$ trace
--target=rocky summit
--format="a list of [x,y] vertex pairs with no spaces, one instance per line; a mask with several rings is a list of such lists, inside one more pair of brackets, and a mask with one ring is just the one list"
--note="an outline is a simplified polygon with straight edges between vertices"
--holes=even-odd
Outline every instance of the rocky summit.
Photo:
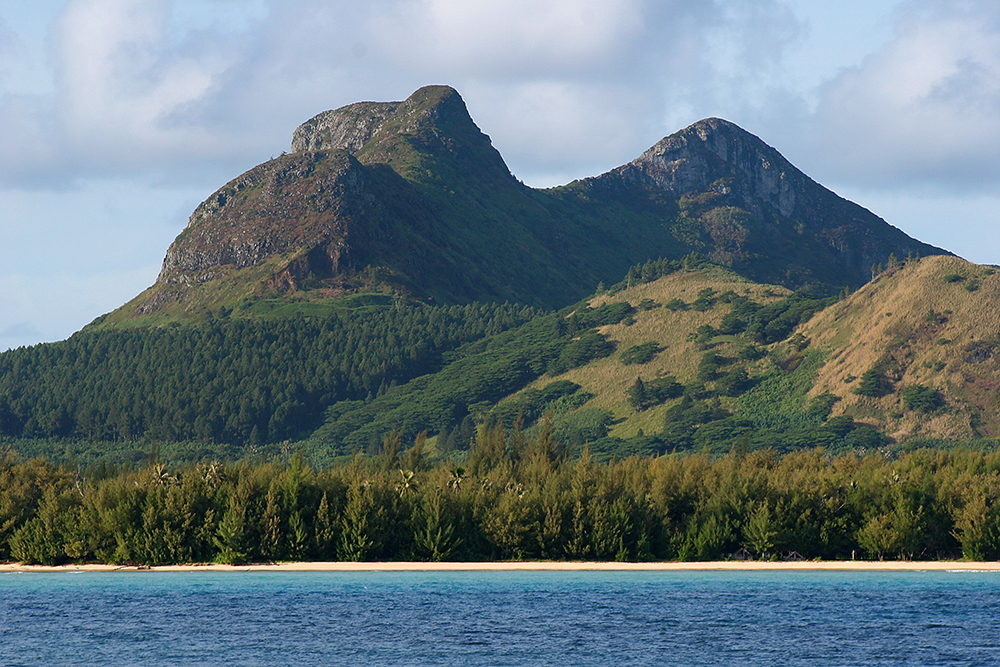
[[945,251],[912,239],[863,208],[839,197],[810,179],[759,138],[724,120],[706,119],[660,141],[636,159],[605,174],[546,190],[529,189],[512,175],[488,137],[475,125],[459,93],[447,86],[429,86],[400,102],[361,102],[319,114],[295,129],[289,153],[259,165],[220,188],[194,211],[187,226],[168,249],[157,283],[103,321],[105,327],[147,316],[197,318],[221,308],[239,308],[267,298],[325,301],[373,291],[433,303],[509,301],[551,308],[573,303],[600,284],[620,281],[629,267],[656,258],[679,258],[695,252],[752,279],[797,287],[814,282],[838,287],[863,285],[874,267],[896,256],[941,254]]
[[791,287],[811,282],[857,286],[867,280],[873,266],[885,263],[890,254],[897,257],[944,253],[941,249],[916,241],[862,207],[840,197],[806,176],[772,147],[729,121],[710,117],[661,140],[630,163],[575,185],[581,189],[628,195],[644,191],[650,196],[665,196],[678,203],[679,215],[671,222],[673,236],[717,262],[737,269],[758,281],[775,282]]

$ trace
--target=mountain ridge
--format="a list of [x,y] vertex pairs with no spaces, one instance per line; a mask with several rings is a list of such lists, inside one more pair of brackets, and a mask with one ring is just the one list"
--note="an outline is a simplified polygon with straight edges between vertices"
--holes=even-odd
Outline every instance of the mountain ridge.
[[[828,252],[814,259],[815,266],[834,265],[839,259],[857,274],[885,262],[889,255],[951,254],[913,239],[860,206],[833,193],[800,171],[775,149],[756,136],[728,121],[708,117],[659,141],[634,160],[599,176],[583,180],[580,185],[614,189],[618,181],[632,187],[637,185],[673,194],[683,201],[691,193],[720,207],[733,206],[771,223],[770,227],[717,216],[705,221],[708,233],[714,242],[715,259],[727,263],[747,253],[759,252],[777,238],[811,233],[820,240],[819,249]],[[763,282],[778,282],[790,286],[787,279],[774,272],[764,272],[754,277]],[[820,281],[836,284],[837,276],[819,273]],[[705,203],[695,201],[690,204],[695,211]],[[755,243],[754,235],[764,237]]]
[[632,265],[660,257],[676,259],[696,251],[753,279],[796,287],[812,282],[857,286],[868,280],[871,267],[890,258],[948,252],[916,241],[869,212],[815,183],[759,138],[722,119],[706,119],[660,140],[636,159],[606,173],[546,190],[529,189],[513,176],[488,137],[476,125],[459,93],[448,86],[427,86],[400,102],[361,102],[318,114],[294,130],[290,153],[259,165],[219,189],[195,210],[187,226],[170,247],[155,285],[102,322],[102,326],[132,326],[134,318],[199,318],[219,308],[247,308],[262,298],[285,297],[322,301],[371,289],[432,303],[466,303],[477,300],[507,300],[550,308],[563,306],[585,296],[598,282],[615,282]]

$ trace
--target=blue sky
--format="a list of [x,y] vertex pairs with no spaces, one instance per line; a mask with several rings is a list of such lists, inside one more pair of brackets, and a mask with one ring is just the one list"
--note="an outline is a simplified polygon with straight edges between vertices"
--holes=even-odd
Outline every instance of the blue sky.
[[867,207],[907,233],[979,263],[1000,263],[1000,4],[985,0],[787,0],[368,0],[0,0],[0,349],[65,338],[96,317],[118,306],[153,282],[167,247],[198,203],[239,173],[287,149],[295,126],[322,111],[360,100],[399,100],[424,84],[454,85],[515,174],[530,185],[549,186],[605,171],[632,159],[664,136],[709,115],[727,118],[764,139],[815,180]]

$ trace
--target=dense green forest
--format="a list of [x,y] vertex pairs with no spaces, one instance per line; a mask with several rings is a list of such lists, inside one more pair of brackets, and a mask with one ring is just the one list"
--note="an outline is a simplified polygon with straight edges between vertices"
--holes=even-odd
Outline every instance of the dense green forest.
[[423,435],[403,452],[398,434],[388,437],[377,456],[356,455],[349,462],[323,469],[312,469],[298,453],[279,462],[189,464],[175,469],[158,463],[140,468],[74,470],[39,459],[22,460],[9,452],[0,459],[0,558],[44,564],[93,561],[126,564],[217,562],[238,563],[295,560],[486,560],[493,559],[704,560],[730,557],[741,549],[756,558],[783,558],[794,552],[806,558],[934,559],[939,558],[996,559],[1000,552],[1000,453],[977,450],[917,450],[894,458],[884,451],[831,457],[820,448],[781,455],[772,450],[734,451],[719,458],[700,452],[597,463],[586,453],[573,460],[545,422],[533,433],[481,425],[463,465],[429,465],[423,454]]
[[121,450],[120,443],[200,442],[211,452],[252,453],[263,445],[308,437],[333,457],[376,446],[390,430],[402,429],[411,437],[420,431],[453,432],[475,409],[486,409],[545,373],[559,373],[615,350],[594,328],[623,320],[632,309],[625,303],[594,309],[579,304],[568,317],[519,305],[474,303],[466,306],[434,307],[415,304],[334,312],[329,315],[258,320],[233,317],[215,318],[200,324],[78,333],[66,341],[0,353],[0,436],[22,441],[22,449],[32,450],[26,439],[51,452],[53,442],[114,443],[106,450]]
[[195,440],[253,446],[298,437],[319,425],[323,410],[338,401],[370,399],[409,379],[439,370],[443,355],[467,343],[519,326],[543,314],[536,309],[510,304],[472,304],[467,306],[361,309],[315,317],[292,317],[272,320],[214,319],[199,325],[79,333],[65,341],[0,353],[0,435],[31,438],[69,438],[115,442],[145,438],[169,441]]
[[[517,418],[527,427],[550,411],[557,435],[576,448],[588,442],[596,460],[697,449],[721,453],[738,444],[781,451],[818,446],[840,451],[884,445],[888,440],[865,425],[839,418],[826,423],[831,406],[821,401],[796,407],[790,399],[807,391],[814,358],[792,339],[788,353],[769,375],[751,378],[744,368],[788,336],[798,324],[840,297],[807,289],[764,305],[730,292],[703,290],[691,304],[675,298],[665,309],[728,309],[718,328],[705,326],[689,333],[703,354],[697,377],[684,386],[669,376],[634,386],[628,400],[639,411],[679,397],[660,430],[625,440],[607,435],[614,416],[609,411],[582,407],[592,397],[575,384],[554,377],[617,350],[596,328],[632,319],[636,309],[622,300],[591,309],[582,303],[556,313],[508,304],[474,304],[453,307],[387,306],[260,320],[226,315],[198,324],[79,333],[66,341],[0,353],[0,434],[27,456],[45,455],[86,464],[102,457],[118,462],[142,460],[150,449],[158,448],[164,460],[235,459],[296,444],[314,465],[326,465],[359,451],[375,451],[386,434],[395,431],[409,441],[423,430],[436,437],[436,453],[443,457],[467,449],[477,420],[512,426]],[[632,268],[622,282],[605,290],[609,294],[680,271],[710,270],[713,266],[694,254],[681,260],[654,260]],[[738,357],[721,355],[709,341],[721,335],[744,342]],[[547,387],[522,393],[516,400],[500,401],[547,374],[555,379]],[[639,364],[655,350],[624,350],[623,364]],[[719,396],[739,397],[738,415],[719,406]]]

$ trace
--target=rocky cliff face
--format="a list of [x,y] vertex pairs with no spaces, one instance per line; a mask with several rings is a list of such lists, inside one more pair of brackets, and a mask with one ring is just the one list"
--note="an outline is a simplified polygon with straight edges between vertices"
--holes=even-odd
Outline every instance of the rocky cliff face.
[[[270,283],[294,290],[297,276],[327,279],[357,271],[379,257],[377,245],[390,239],[393,213],[385,202],[408,198],[400,178],[387,189],[385,173],[375,174],[354,156],[370,144],[368,154],[383,152],[401,135],[419,133],[445,115],[474,126],[457,92],[435,88],[423,89],[404,102],[379,103],[363,102],[322,113],[295,129],[291,153],[257,166],[218,190],[194,211],[185,230],[168,249],[156,285],[172,285],[208,282],[243,268],[257,266],[277,256],[289,256]],[[445,104],[427,104],[428,98],[444,98]]]
[[291,147],[293,153],[306,151],[339,149],[354,153],[361,149],[381,128],[400,106],[399,102],[387,103],[363,102],[353,104],[320,114],[298,127],[294,132]]
[[405,172],[416,161],[401,143],[410,142],[426,152],[443,154],[455,161],[477,152],[487,154],[487,166],[510,176],[502,160],[472,121],[458,93],[447,87],[422,88],[404,102],[379,103],[363,102],[322,113],[295,129],[292,142],[293,153],[257,166],[221,188],[198,207],[191,216],[187,227],[168,250],[156,283],[205,282],[227,271],[258,265],[279,254],[304,252],[310,259],[306,270],[323,277],[360,268],[373,257],[371,242],[386,236],[392,215],[386,207],[385,177],[378,178],[354,156],[359,155],[366,164],[389,164]]
[[[611,172],[624,180],[649,185],[679,197],[693,192],[714,191],[729,195],[729,188],[738,188],[744,202],[758,211],[763,203],[788,218],[794,215],[798,193],[813,183],[774,149],[730,122],[715,118],[698,122],[683,131],[662,139],[632,162]],[[721,179],[730,179],[730,183],[716,183]]]
[[731,122],[711,117],[661,140],[632,162],[581,183],[582,188],[617,193],[643,191],[677,200],[680,212],[674,224],[675,234],[687,238],[688,245],[720,263],[739,269],[759,280],[790,284],[814,281],[856,286],[864,282],[873,265],[885,262],[891,253],[897,256],[941,254],[942,250],[912,239],[871,212],[827,190],[792,165],[775,149]]
[[[195,210],[185,231],[168,249],[157,284],[204,282],[229,271],[257,265],[277,255],[289,254],[289,268],[294,272],[312,272],[324,277],[351,270],[363,263],[364,241],[378,234],[387,216],[379,200],[372,195],[373,188],[364,168],[345,150],[315,151],[285,156],[259,166],[226,185]],[[363,254],[356,257],[355,246]]]

